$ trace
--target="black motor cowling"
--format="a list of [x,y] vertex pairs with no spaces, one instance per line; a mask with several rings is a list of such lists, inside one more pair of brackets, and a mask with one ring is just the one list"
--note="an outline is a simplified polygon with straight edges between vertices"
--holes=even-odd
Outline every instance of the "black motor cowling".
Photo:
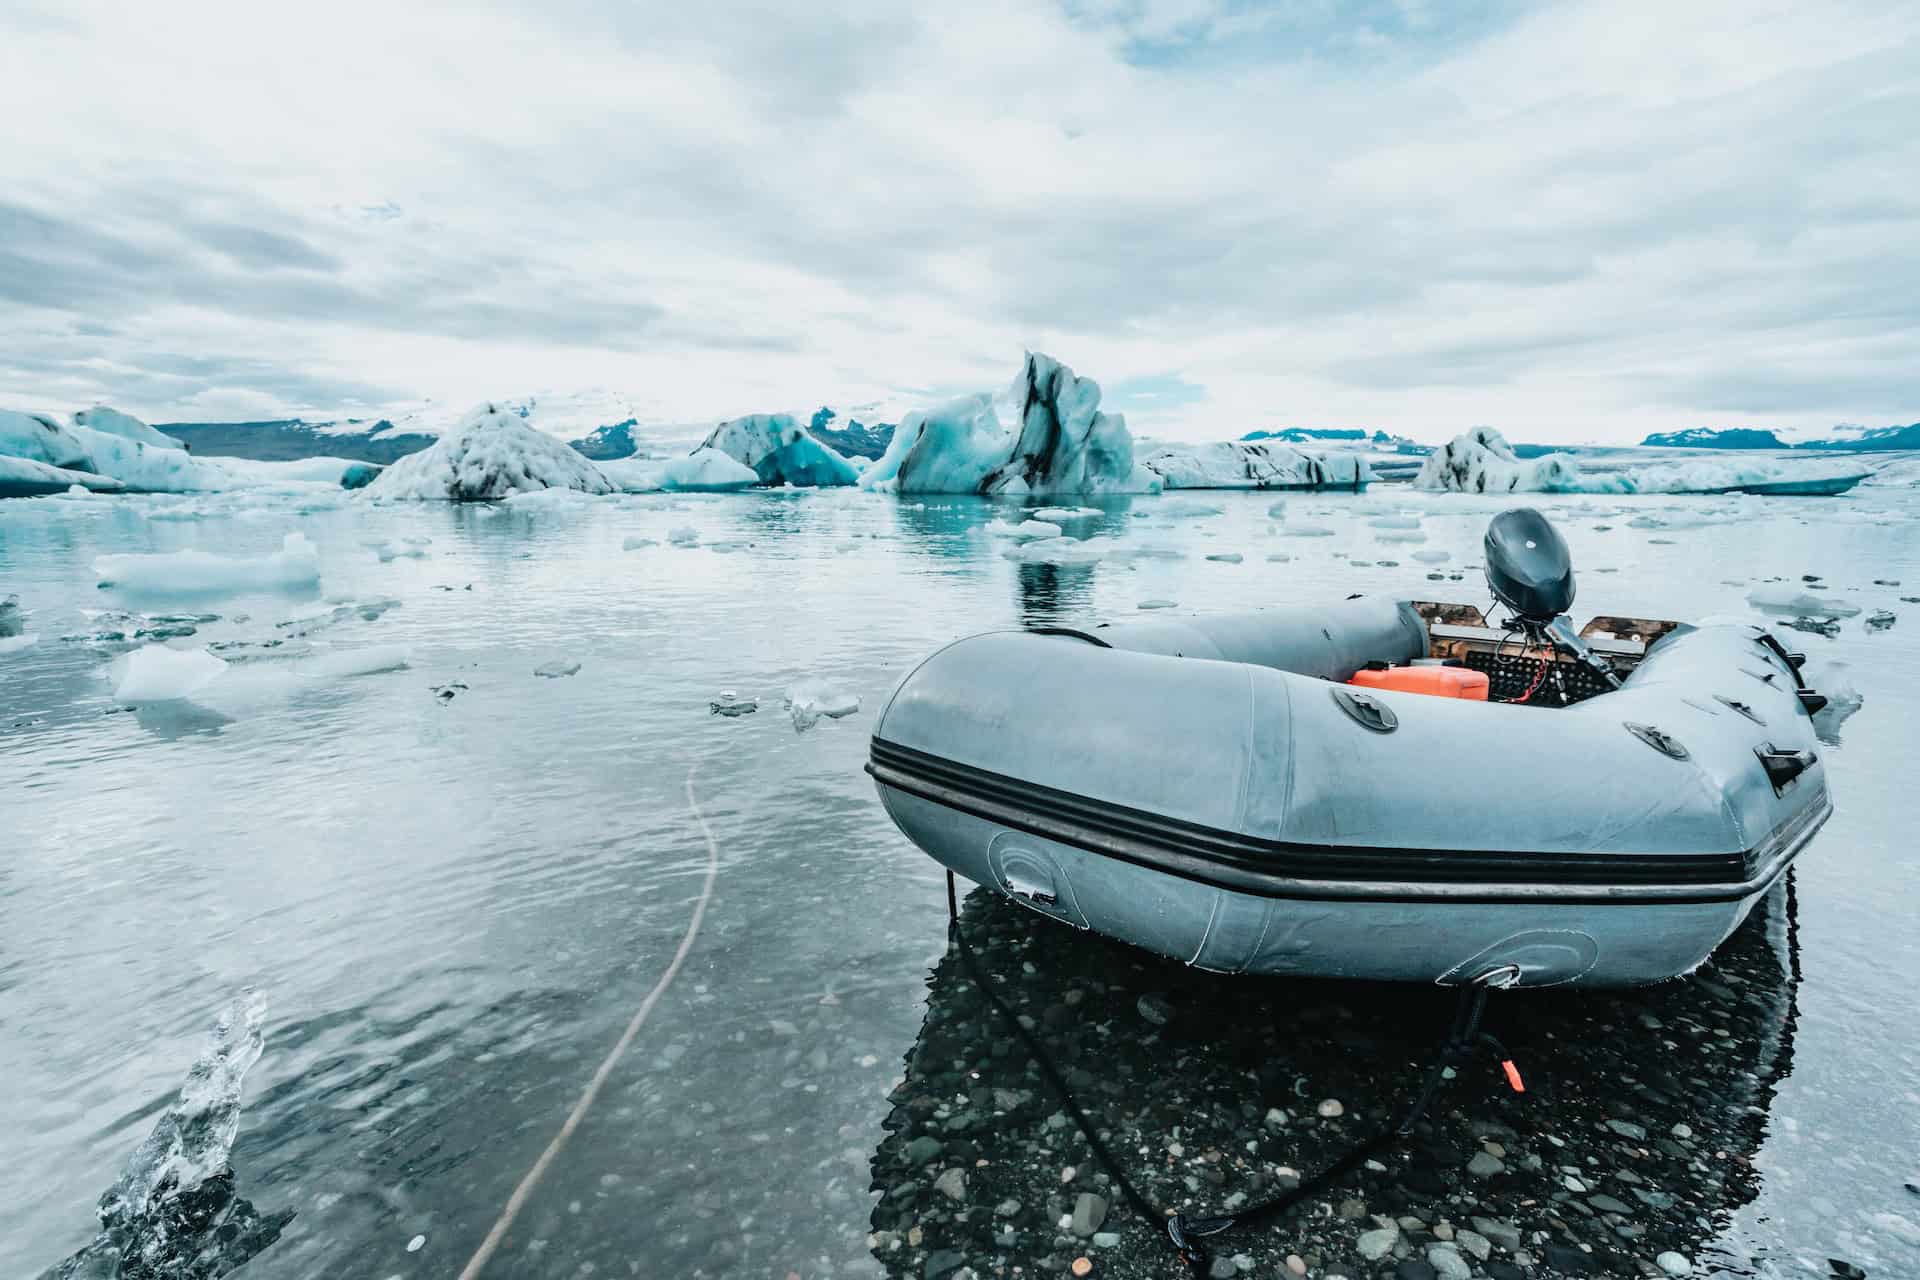
[[1575,580],[1567,545],[1559,533],[1539,511],[1531,508],[1517,508],[1500,514],[1490,522],[1484,540],[1485,572],[1492,594],[1524,621],[1544,625],[1570,610],[1575,596]]

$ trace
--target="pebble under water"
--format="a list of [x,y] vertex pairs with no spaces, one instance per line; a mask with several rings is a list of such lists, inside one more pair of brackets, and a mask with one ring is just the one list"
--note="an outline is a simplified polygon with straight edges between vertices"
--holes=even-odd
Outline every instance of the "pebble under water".
[[[1203,494],[1103,502],[1068,535],[1115,541],[1097,562],[994,534],[1020,506],[835,491],[388,507],[333,493],[0,502],[0,722],[0,1276],[441,1277],[461,1273],[675,954],[706,879],[709,823],[720,866],[688,958],[499,1242],[486,1276],[1168,1276],[1182,1273],[1155,1228],[1125,1203],[982,982],[1036,1029],[1086,1114],[1156,1207],[1222,1213],[1276,1194],[1401,1114],[1453,1010],[1445,991],[1210,975],[1066,928],[963,884],[958,927],[974,963],[949,944],[944,877],[887,820],[862,769],[874,711],[911,663],[951,637],[991,627],[1065,625],[1376,594],[1485,603],[1478,538],[1500,502],[1379,487],[1360,495]],[[1862,709],[1823,722],[1836,815],[1750,922],[1690,979],[1630,992],[1526,991],[1495,997],[1486,1016],[1527,1079],[1515,1095],[1490,1057],[1462,1065],[1412,1137],[1274,1223],[1214,1240],[1210,1274],[1262,1277],[1663,1276],[1920,1275],[1920,929],[1906,785],[1917,703],[1920,494],[1870,487],[1838,500],[1535,498],[1568,537],[1581,578],[1575,615],[1758,616],[1747,596],[1764,587],[1816,597],[1828,611],[1775,615],[1829,686],[1857,689]],[[262,556],[294,531],[320,549],[318,590],[164,599],[96,587],[94,556],[187,549]],[[229,665],[188,700],[117,700],[114,661],[147,642],[204,649]]]

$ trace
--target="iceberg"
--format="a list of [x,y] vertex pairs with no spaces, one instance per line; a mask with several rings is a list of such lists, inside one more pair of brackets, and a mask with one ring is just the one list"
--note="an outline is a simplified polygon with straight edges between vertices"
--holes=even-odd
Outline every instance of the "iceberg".
[[846,458],[814,437],[789,414],[762,414],[724,421],[709,434],[700,448],[719,451],[754,471],[761,484],[815,487],[844,486],[856,484],[862,472]]
[[[184,449],[150,443],[148,437],[171,441],[135,419],[111,410],[91,410],[78,415],[74,424],[65,426],[45,415],[0,410],[0,458],[42,465],[82,475],[71,481],[90,489],[126,489],[149,492],[179,492],[225,488],[231,483],[226,473],[189,455]],[[10,465],[6,472],[17,478],[33,470]],[[112,431],[85,425],[81,419],[107,424]],[[102,484],[99,478],[117,481],[118,485]]]
[[1204,444],[1161,444],[1141,464],[1161,478],[1166,489],[1361,489],[1374,478],[1364,456],[1348,452],[1310,453],[1272,442],[1229,441]]
[[105,406],[97,406],[73,414],[73,421],[76,426],[142,443],[155,448],[185,451],[186,447],[182,441],[159,431],[142,420]]
[[718,449],[702,448],[685,457],[670,459],[628,458],[599,464],[601,470],[620,490],[631,493],[652,492],[725,492],[741,490],[760,483],[760,475],[750,467]]
[[1822,468],[1785,458],[1705,459],[1647,465],[1608,472],[1586,473],[1570,454],[1549,454],[1532,459],[1521,460],[1498,430],[1481,426],[1461,435],[1427,458],[1413,482],[1414,487],[1433,491],[1470,493],[1719,494],[1737,493],[1788,496],[1829,496],[1849,490],[1871,474],[1853,466]]
[[118,480],[92,473],[66,469],[26,458],[0,456],[0,498],[41,496],[65,493],[77,485],[91,492],[119,492],[126,488]]
[[962,397],[939,407],[907,415],[894,434],[884,455],[861,474],[860,485],[881,492],[1058,495],[1159,492],[1160,478],[1135,464],[1131,437],[1121,415],[1099,412],[1099,386],[1044,354],[1028,352],[1021,375],[1000,397],[983,393]]
[[151,554],[118,554],[97,557],[92,564],[100,584],[134,592],[159,595],[220,594],[259,590],[279,590],[317,587],[321,578],[317,549],[300,532],[286,534],[279,552],[259,557],[229,557],[196,550]]
[[397,460],[361,491],[374,498],[436,501],[494,501],[516,494],[557,488],[599,495],[614,493],[614,486],[598,467],[564,443],[529,426],[521,417],[489,402],[471,411],[433,446]]

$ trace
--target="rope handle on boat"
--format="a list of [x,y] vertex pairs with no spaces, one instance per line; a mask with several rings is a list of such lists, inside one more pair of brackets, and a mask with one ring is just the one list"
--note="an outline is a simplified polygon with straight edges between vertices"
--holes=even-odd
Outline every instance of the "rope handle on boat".
[[1199,1276],[1205,1276],[1211,1256],[1201,1240],[1276,1217],[1305,1198],[1341,1181],[1381,1150],[1412,1134],[1446,1077],[1446,1070],[1484,1046],[1496,1055],[1509,1086],[1517,1093],[1527,1092],[1520,1071],[1500,1041],[1480,1029],[1489,991],[1515,982],[1519,973],[1510,967],[1492,970],[1462,986],[1450,1028],[1409,1110],[1398,1126],[1380,1131],[1353,1147],[1321,1172],[1255,1207],[1230,1216],[1197,1216],[1157,1209],[1132,1181],[1101,1139],[1038,1038],[979,973],[960,926],[955,872],[945,872],[949,917],[948,933],[971,980],[1019,1036],[1093,1152],[1135,1212],[1149,1222],[1163,1222],[1167,1241],[1177,1256]]

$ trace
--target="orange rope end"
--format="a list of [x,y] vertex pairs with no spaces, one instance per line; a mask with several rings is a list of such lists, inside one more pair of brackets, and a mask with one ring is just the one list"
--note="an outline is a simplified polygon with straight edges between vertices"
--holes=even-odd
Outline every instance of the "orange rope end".
[[1515,1063],[1510,1059],[1503,1059],[1501,1064],[1509,1084],[1515,1093],[1526,1093],[1526,1088],[1521,1075]]

